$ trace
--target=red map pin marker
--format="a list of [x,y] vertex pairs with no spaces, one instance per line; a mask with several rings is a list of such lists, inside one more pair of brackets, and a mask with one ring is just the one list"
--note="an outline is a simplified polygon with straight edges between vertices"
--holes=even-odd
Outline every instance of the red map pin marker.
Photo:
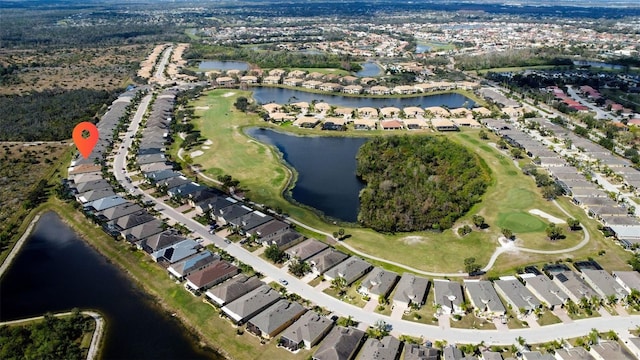
[[[75,143],[82,156],[86,159],[91,153],[97,143],[99,135],[98,129],[93,123],[89,122],[82,122],[74,127],[72,136]],[[89,133],[89,137],[83,137],[83,132],[86,131]]]

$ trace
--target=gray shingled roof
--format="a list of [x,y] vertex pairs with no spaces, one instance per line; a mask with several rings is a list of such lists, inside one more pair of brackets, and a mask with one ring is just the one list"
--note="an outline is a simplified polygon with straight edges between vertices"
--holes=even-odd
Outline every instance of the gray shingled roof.
[[404,273],[397,285],[394,295],[393,300],[409,304],[414,303],[419,305],[423,303],[429,288],[429,280],[425,278],[419,277],[409,273]]
[[265,284],[256,277],[248,277],[243,274],[241,274],[225,282],[210,289],[206,294],[207,296],[221,305],[224,305],[235,300],[241,296]]
[[279,292],[267,285],[263,285],[258,288],[244,295],[223,307],[221,310],[235,322],[242,322],[251,319],[252,317],[280,299],[280,295]]
[[256,327],[264,334],[271,336],[277,335],[274,332],[287,323],[301,316],[306,310],[303,306],[296,302],[292,302],[282,299],[255,316],[248,322],[248,326],[252,325]]
[[356,353],[360,347],[365,336],[364,332],[355,328],[346,328],[338,326],[332,329],[332,330],[322,342],[313,356],[313,360],[347,360],[352,358],[352,355]]
[[304,342],[308,343],[310,346],[314,346],[319,341],[321,336],[327,332],[334,324],[331,320],[312,311],[309,311],[303,315],[293,324],[284,331],[281,335],[281,337],[289,340],[297,344]]
[[380,340],[373,338],[367,339],[362,348],[359,354],[358,360],[395,360],[400,354],[402,348],[402,344],[399,340],[392,336],[385,336]]

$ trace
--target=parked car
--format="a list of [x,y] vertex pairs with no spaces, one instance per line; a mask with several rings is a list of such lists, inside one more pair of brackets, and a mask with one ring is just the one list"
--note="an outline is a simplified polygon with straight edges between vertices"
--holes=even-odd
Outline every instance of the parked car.
[[288,281],[284,279],[280,278],[282,279],[279,279],[280,284],[285,285],[285,286],[288,285]]

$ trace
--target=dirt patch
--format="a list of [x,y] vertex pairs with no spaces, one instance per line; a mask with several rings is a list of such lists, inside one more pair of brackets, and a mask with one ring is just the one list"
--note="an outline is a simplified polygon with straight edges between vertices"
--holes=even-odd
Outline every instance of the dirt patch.
[[419,244],[424,242],[424,238],[420,236],[408,236],[401,239],[400,240],[404,243],[408,245],[414,245]]

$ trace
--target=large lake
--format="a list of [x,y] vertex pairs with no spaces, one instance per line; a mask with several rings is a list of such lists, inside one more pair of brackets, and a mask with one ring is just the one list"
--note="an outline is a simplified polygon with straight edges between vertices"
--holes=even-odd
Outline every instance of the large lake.
[[18,256],[0,283],[0,319],[4,321],[42,315],[47,312],[62,312],[77,307],[81,309],[96,309],[106,317],[106,336],[102,353],[103,359],[224,359],[210,349],[207,353],[200,351],[180,323],[155,305],[153,300],[134,284],[118,269],[83,241],[53,212],[47,212],[41,217]]
[[259,103],[264,104],[273,102],[281,104],[305,101],[310,103],[313,101],[321,102],[323,101],[336,106],[356,108],[359,107],[370,107],[379,108],[391,106],[401,108],[412,106],[418,106],[424,108],[434,106],[446,106],[450,108],[467,107],[472,107],[476,105],[472,100],[460,94],[455,93],[451,93],[413,97],[397,98],[384,98],[352,97],[329,94],[322,94],[306,92],[297,90],[271,87],[258,87],[252,88],[253,94],[253,98]]
[[246,131],[248,135],[261,142],[276,146],[283,155],[285,161],[298,172],[298,179],[292,191],[292,198],[298,202],[317,209],[329,217],[348,222],[356,222],[359,208],[359,193],[364,185],[355,175],[356,167],[356,161],[355,157],[360,146],[366,142],[367,138],[337,137],[312,137],[291,135],[267,129],[251,128]]
[[222,71],[235,70],[245,71],[249,69],[249,64],[245,62],[239,61],[226,61],[210,60],[200,62],[199,66],[199,70],[218,70]]

